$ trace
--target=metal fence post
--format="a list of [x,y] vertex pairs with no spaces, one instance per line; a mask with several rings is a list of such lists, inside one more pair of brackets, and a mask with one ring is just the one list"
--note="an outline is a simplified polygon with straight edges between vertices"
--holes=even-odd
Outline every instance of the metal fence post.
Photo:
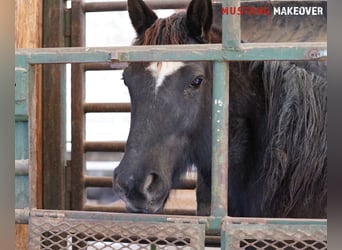
[[[228,179],[228,119],[229,111],[228,113],[229,105],[229,62],[215,61],[213,65],[213,95],[212,130],[212,197],[211,216],[215,218],[221,218],[227,215]],[[214,224],[215,230],[219,229],[219,225]],[[216,222],[220,224],[220,219]]]

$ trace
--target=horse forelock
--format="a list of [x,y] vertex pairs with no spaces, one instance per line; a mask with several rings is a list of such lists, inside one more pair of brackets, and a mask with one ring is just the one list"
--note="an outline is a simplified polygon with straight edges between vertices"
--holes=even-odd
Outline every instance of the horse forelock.
[[142,35],[136,38],[134,45],[153,45],[182,44],[188,44],[192,42],[189,39],[188,33],[186,29],[185,20],[185,12],[180,12],[172,15],[170,17],[157,19]]
[[207,38],[197,37],[192,37],[189,35],[189,31],[186,24],[186,13],[183,11],[174,13],[174,14],[166,18],[160,18],[155,21],[144,33],[136,38],[133,44],[136,45],[168,45],[175,44],[173,45],[187,44],[220,43],[221,41],[221,31],[213,26],[209,33]]

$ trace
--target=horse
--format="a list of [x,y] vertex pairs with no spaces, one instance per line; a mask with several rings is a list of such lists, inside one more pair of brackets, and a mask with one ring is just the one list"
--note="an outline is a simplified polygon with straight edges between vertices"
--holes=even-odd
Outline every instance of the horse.
[[[241,217],[326,218],[327,196],[327,91],[326,64],[318,61],[231,61],[229,65],[229,77],[230,81],[229,94],[229,129],[228,208],[227,215]],[[160,213],[169,195],[170,190],[191,165],[196,165],[198,173],[197,195],[197,215],[209,215],[211,198],[212,116],[213,63],[206,61],[189,62],[131,62],[123,73],[124,84],[128,87],[131,100],[131,124],[123,159],[113,172],[113,191],[124,201],[129,212],[144,213]],[[178,12],[166,18],[161,19],[141,0],[128,0],[128,12],[137,36],[132,45],[200,44],[213,43],[221,43],[221,30],[213,22],[213,6],[210,0],[192,0],[185,11]]]

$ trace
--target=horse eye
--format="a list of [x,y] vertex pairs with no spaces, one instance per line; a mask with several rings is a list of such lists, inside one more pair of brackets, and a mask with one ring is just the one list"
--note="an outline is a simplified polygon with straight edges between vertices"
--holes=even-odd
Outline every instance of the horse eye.
[[192,87],[197,88],[200,86],[203,80],[203,77],[201,76],[197,77],[196,78],[192,80],[191,85]]

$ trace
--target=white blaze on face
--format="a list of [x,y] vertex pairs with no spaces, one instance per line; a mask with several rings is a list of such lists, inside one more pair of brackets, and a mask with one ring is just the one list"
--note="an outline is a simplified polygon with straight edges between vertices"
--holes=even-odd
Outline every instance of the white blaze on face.
[[166,77],[173,74],[174,73],[186,64],[182,63],[184,62],[152,62],[147,68],[147,70],[149,70],[156,81],[155,90],[157,92],[159,87],[162,86],[163,83]]

